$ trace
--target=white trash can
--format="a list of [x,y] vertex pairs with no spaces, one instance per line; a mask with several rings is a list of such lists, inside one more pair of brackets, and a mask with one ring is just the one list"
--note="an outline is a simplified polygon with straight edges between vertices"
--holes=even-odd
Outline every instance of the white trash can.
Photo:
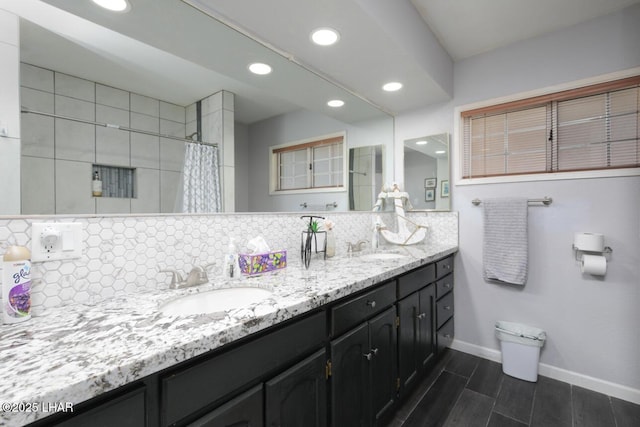
[[537,381],[540,350],[546,339],[546,334],[543,330],[533,327],[517,323],[502,321],[497,321],[495,325],[495,333],[501,344],[502,356],[502,368],[504,373],[513,377],[532,382]]

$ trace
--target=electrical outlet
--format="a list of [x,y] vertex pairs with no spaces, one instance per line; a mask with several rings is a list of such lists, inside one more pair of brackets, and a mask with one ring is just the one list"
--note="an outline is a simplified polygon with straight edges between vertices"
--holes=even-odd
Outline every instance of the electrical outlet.
[[32,246],[31,250],[32,254],[32,261],[36,262],[41,261],[64,260],[78,258],[82,257],[82,225],[79,223],[34,223],[32,226]]

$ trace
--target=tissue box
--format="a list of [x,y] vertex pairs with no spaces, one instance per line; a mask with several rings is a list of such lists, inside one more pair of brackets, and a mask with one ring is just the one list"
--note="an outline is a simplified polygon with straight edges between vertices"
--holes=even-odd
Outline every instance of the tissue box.
[[286,266],[286,250],[282,250],[280,251],[276,251],[260,254],[239,254],[239,264],[241,272],[246,275],[254,275],[285,268]]

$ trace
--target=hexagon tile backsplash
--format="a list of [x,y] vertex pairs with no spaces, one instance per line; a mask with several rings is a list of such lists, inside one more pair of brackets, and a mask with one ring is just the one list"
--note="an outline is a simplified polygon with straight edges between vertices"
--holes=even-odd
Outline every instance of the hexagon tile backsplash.
[[[246,241],[261,234],[273,249],[287,249],[289,258],[299,257],[300,235],[307,222],[300,219],[300,213],[251,213],[172,216],[40,217],[0,218],[0,257],[11,244],[31,247],[31,224],[41,222],[79,222],[83,224],[83,256],[76,260],[39,262],[33,264],[32,311],[36,316],[48,308],[74,303],[95,304],[115,296],[157,288],[167,288],[171,276],[158,270],[166,268],[188,271],[195,265],[216,264],[211,271],[211,277],[221,273],[222,260],[231,237],[235,238],[240,251],[246,248]],[[372,217],[371,212],[336,212],[320,214],[334,220],[335,228],[337,255],[346,253],[346,241],[370,240]],[[409,213],[414,221],[430,226],[427,240],[458,244],[458,212]]]

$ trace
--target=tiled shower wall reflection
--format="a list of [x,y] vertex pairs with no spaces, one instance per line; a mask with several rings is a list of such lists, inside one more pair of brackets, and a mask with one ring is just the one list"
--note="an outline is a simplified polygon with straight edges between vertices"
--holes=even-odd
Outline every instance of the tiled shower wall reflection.
[[[299,214],[289,213],[246,214],[227,214],[171,216],[101,217],[8,218],[0,219],[0,255],[11,245],[23,245],[31,248],[31,224],[35,222],[79,222],[83,224],[83,257],[75,260],[33,263],[33,279],[32,302],[34,316],[41,314],[45,309],[73,303],[95,304],[105,299],[151,289],[168,288],[169,274],[159,272],[159,268],[174,268],[185,273],[195,265],[214,263],[210,276],[213,281],[221,271],[221,262],[230,238],[234,237],[240,250],[244,250],[247,240],[262,234],[272,249],[287,249],[289,259],[299,258],[300,233],[306,225]],[[346,242],[371,238],[372,213],[367,212],[340,212],[325,215],[334,221],[338,256],[346,252]],[[430,227],[426,241],[458,244],[458,217],[456,212],[410,213],[412,220]],[[383,214],[383,218],[389,225],[393,222],[390,214]]]
[[[22,168],[22,193],[30,196],[22,198],[22,212],[26,214],[114,214],[157,212],[175,212],[176,198],[184,155],[184,143],[173,139],[124,130],[116,127],[134,128],[147,132],[184,138],[188,129],[195,118],[195,108],[184,107],[55,71],[21,63],[21,106],[30,110],[68,118],[53,118],[45,115],[21,113]],[[92,197],[91,186],[93,164],[135,169],[137,197]],[[109,128],[81,121],[109,124]]]

